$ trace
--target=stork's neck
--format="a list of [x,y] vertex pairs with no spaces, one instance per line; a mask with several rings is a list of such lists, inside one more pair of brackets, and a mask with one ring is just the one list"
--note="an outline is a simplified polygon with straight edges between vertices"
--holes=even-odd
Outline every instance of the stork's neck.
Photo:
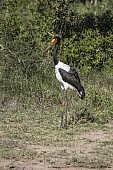
[[55,47],[53,53],[53,60],[55,65],[57,65],[59,61],[58,60],[57,56],[58,52],[59,44],[55,45]]

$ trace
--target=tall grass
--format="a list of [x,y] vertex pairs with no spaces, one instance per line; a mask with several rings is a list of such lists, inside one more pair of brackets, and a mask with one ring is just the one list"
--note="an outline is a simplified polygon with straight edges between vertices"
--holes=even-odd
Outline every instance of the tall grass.
[[[14,70],[10,72],[10,76],[6,76],[5,70],[3,73],[2,71],[1,82],[1,86],[0,90],[1,96],[0,103],[2,110],[1,108],[2,113],[4,109],[20,109],[24,108],[29,109],[42,109],[43,111],[49,108],[53,110],[53,114],[57,116],[56,112],[60,115],[63,110],[61,103],[62,98],[61,97],[61,89],[59,84],[55,76],[53,62],[49,63],[44,59],[42,63],[42,69],[34,75],[31,75],[29,79],[27,74],[23,74],[22,70]],[[69,123],[72,124],[78,121],[82,123],[93,122],[104,123],[110,120],[113,116],[113,92],[112,94],[113,88],[112,84],[113,80],[113,73],[111,67],[108,66],[101,71],[94,70],[90,71],[90,72],[83,68],[80,70],[78,69],[81,79],[82,83],[85,88],[86,93],[86,97],[83,102],[79,98],[76,92],[72,91],[68,92],[68,98],[69,104],[68,109]]]

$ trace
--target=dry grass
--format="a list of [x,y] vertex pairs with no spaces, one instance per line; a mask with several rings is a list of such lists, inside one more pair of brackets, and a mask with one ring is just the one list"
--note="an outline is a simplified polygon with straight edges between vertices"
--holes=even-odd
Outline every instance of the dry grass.
[[[27,169],[29,166],[29,170],[42,169],[46,170],[47,169],[53,170],[54,169],[60,169],[77,168],[81,170],[85,168],[88,170],[92,168],[95,169],[113,169],[113,154],[112,150],[113,146],[113,139],[112,135],[113,131],[113,122],[106,124],[100,125],[96,123],[82,123],[70,124],[68,130],[60,129],[60,114],[63,109],[59,109],[55,105],[54,108],[46,107],[38,109],[34,109],[32,108],[27,110],[23,109],[5,109],[1,111],[0,118],[0,138],[1,136],[0,145],[0,161],[1,159],[0,168],[2,170],[7,170],[12,168],[18,170]],[[69,111],[68,114],[72,114]]]

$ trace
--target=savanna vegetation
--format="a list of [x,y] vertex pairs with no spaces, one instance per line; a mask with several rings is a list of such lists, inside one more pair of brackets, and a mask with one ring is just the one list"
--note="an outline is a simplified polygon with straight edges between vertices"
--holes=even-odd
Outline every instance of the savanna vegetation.
[[[0,5],[0,87],[0,116],[1,128],[0,133],[2,137],[1,144],[0,156],[4,158],[33,158],[37,156],[37,152],[29,152],[20,147],[17,153],[11,148],[15,148],[18,145],[16,141],[27,142],[34,144],[48,145],[52,144],[56,146],[58,144],[62,146],[68,143],[76,131],[79,134],[87,131],[87,130],[105,124],[113,119],[113,0],[45,0],[1,0]],[[52,31],[56,29],[62,31],[62,40],[58,56],[60,60],[75,67],[80,75],[81,80],[86,92],[85,100],[81,101],[76,93],[71,91],[68,92],[69,105],[68,108],[68,122],[70,131],[65,137],[65,132],[61,131],[60,134],[57,128],[60,125],[61,115],[65,110],[61,104],[61,89],[55,76],[53,63],[51,53],[43,54],[43,52],[50,43],[52,38],[48,32],[52,33]],[[98,167],[104,165],[107,167],[113,163],[111,157],[110,157],[113,153],[109,152],[106,157],[109,161],[109,165],[103,159],[104,151],[103,149],[99,156]],[[74,155],[71,162],[75,163],[76,162],[80,163],[80,159]],[[91,164],[90,159],[88,165],[97,165],[93,159]],[[60,156],[67,153],[63,152]],[[70,163],[67,159],[67,164]],[[81,160],[84,162],[85,158]],[[51,129],[53,133],[51,135]]]
[[[85,112],[91,108],[91,110],[98,110],[93,114],[97,114],[100,112],[112,116],[113,106],[112,108],[113,97],[112,92],[113,88],[112,83],[113,85],[113,14],[112,9],[113,5],[113,1],[74,1],[70,0],[52,1],[41,1],[18,0],[20,1],[12,0],[2,1],[1,2],[1,12],[0,17],[1,21],[0,42],[0,78],[1,106],[7,105],[10,101],[13,105],[13,102],[27,106],[34,105],[38,108],[42,105],[51,107],[54,105],[60,108],[60,89],[54,74],[54,69],[51,54],[45,55],[42,53],[46,47],[50,42],[52,38],[48,33],[53,31],[55,29],[62,31],[62,38],[61,47],[59,53],[59,58],[64,62],[75,66],[80,74],[81,79],[86,91],[85,108]],[[110,116],[104,116],[108,118]]]

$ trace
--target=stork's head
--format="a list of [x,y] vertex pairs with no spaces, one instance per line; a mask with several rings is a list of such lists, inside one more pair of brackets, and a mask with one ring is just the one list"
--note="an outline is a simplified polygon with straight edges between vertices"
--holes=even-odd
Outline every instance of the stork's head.
[[54,35],[55,34],[59,34],[61,32],[58,30],[53,30]]
[[54,37],[61,37],[61,33],[60,30],[54,30],[53,33]]

